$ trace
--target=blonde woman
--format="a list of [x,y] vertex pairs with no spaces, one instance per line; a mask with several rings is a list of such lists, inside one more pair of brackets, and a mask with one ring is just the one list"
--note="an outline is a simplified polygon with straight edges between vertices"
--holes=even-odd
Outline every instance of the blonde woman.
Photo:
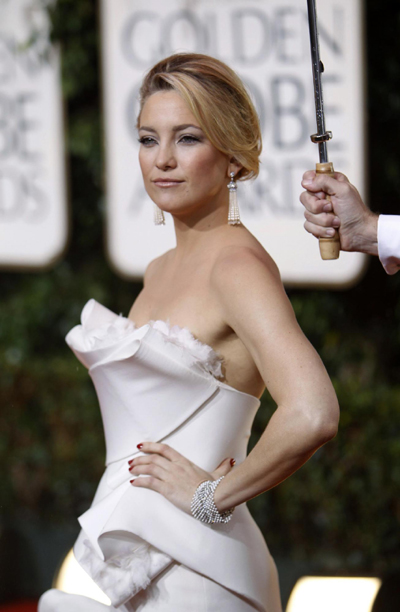
[[[162,225],[165,212],[171,214],[176,234],[176,247],[150,263],[146,272],[143,289],[126,317],[118,316],[91,299],[83,309],[82,322],[67,335],[67,342],[90,371],[100,402],[106,438],[107,467],[90,509],[78,519],[83,528],[74,548],[76,558],[111,600],[111,609],[150,612],[281,612],[277,571],[264,540],[247,509],[245,502],[279,484],[304,464],[315,451],[337,434],[338,403],[323,363],[298,326],[274,261],[239,220],[235,200],[236,182],[258,176],[261,136],[257,114],[241,81],[229,67],[214,58],[195,54],[176,54],[158,63],[143,80],[138,128],[140,147],[139,159],[146,190],[155,204],[156,221]],[[39,612],[102,611],[108,607],[85,597],[65,594],[53,589],[41,596]],[[246,449],[251,426],[266,386],[278,406],[255,448],[247,455]]]

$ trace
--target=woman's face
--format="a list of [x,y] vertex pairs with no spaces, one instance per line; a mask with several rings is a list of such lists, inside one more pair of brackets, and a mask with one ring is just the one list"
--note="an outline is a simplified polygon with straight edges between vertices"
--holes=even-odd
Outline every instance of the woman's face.
[[140,118],[139,136],[140,144],[139,160],[146,190],[153,201],[163,210],[178,216],[189,214],[199,207],[207,204],[209,209],[227,202],[227,180],[230,171],[236,171],[236,166],[229,163],[229,158],[214,147],[204,134],[195,118],[181,97],[174,91],[152,93],[145,103]]

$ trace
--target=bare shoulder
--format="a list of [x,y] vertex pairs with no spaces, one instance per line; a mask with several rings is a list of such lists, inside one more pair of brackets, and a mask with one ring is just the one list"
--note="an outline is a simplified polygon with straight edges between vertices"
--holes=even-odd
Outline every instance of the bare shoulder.
[[145,287],[149,283],[161,272],[163,268],[166,264],[170,257],[174,249],[170,249],[170,250],[158,257],[154,259],[148,264],[144,274],[143,283]]
[[226,323],[245,341],[250,329],[254,330],[254,338],[259,337],[261,328],[265,331],[268,326],[265,321],[279,323],[280,327],[287,324],[293,325],[293,310],[282,283],[279,271],[273,259],[255,239],[236,245],[230,245],[222,247],[215,258],[210,280],[211,290],[220,308],[221,315]]
[[213,288],[227,290],[229,286],[234,290],[237,285],[246,285],[257,280],[281,284],[281,280],[279,270],[273,259],[255,238],[254,241],[242,244],[234,245],[228,245],[221,248],[216,257],[212,268],[211,281]]

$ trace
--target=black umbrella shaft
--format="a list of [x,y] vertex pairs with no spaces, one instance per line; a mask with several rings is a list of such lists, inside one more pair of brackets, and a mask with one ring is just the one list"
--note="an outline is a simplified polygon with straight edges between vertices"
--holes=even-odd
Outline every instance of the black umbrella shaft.
[[[321,76],[323,69],[320,59],[317,23],[316,5],[314,0],[307,0],[310,38],[314,92],[316,113],[317,131],[318,135],[322,135],[326,133],[323,103],[323,98]],[[327,142],[318,143],[320,163],[324,163],[328,162]]]

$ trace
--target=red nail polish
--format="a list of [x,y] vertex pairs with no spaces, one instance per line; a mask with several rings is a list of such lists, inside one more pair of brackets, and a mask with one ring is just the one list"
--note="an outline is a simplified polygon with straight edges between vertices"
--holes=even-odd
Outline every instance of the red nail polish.
[[233,457],[230,461],[230,463],[232,467],[236,464],[236,461]]
[[133,480],[130,480],[131,485],[135,480],[136,479],[131,479]]
[[132,459],[128,461],[128,464],[131,465],[133,461],[133,459]]
[[141,444],[140,442],[137,446],[138,449],[140,450],[143,446],[142,442]]

